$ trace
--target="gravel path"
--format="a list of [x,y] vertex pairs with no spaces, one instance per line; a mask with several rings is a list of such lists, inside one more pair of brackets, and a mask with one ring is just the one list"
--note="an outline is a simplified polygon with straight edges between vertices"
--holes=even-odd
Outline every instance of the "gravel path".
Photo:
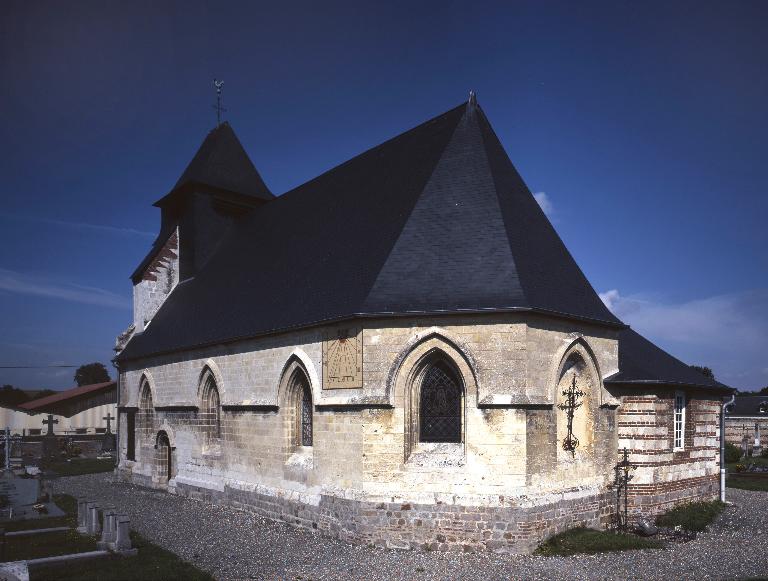
[[233,509],[188,499],[115,481],[110,473],[58,479],[57,489],[62,492],[112,503],[130,516],[132,527],[146,537],[221,579],[363,579],[370,580],[415,579],[419,580],[448,579],[506,580],[512,578],[525,579],[594,580],[657,579],[665,581],[687,579],[744,579],[752,577],[768,577],[768,493],[728,489],[728,497],[733,503],[706,534],[700,534],[696,541],[666,549],[571,557],[545,557],[502,555],[485,553],[463,554],[428,552],[390,551],[348,544]]

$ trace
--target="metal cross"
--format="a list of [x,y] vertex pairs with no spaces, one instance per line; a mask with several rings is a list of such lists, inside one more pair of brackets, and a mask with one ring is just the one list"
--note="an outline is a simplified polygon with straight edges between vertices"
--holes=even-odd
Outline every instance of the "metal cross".
[[217,101],[213,108],[216,109],[217,115],[217,127],[221,125],[221,114],[227,110],[222,106],[222,89],[224,82],[216,79],[213,79],[213,84],[216,90],[217,97]]
[[22,441],[22,437],[18,434],[10,435],[10,430],[7,426],[4,431],[0,436],[0,441],[4,443],[5,449],[5,470],[10,471],[11,444]]
[[558,408],[566,412],[567,418],[567,433],[563,441],[562,447],[567,452],[571,452],[575,458],[575,451],[579,444],[578,438],[573,433],[573,421],[575,410],[581,406],[583,402],[578,400],[586,394],[578,389],[576,385],[576,374],[574,373],[571,386],[561,393],[565,398],[565,402],[557,405]]
[[634,478],[630,472],[636,469],[637,465],[632,464],[629,459],[629,452],[626,447],[621,451],[622,458],[614,467],[614,482],[611,486],[616,490],[616,511],[615,518],[617,532],[626,532],[628,528],[628,484]]
[[111,434],[111,420],[115,419],[117,419],[111,416],[111,412],[108,412],[108,415],[102,418],[102,419],[107,421],[107,425],[106,432],[107,434]]
[[53,428],[53,424],[58,424],[60,420],[55,420],[53,419],[53,415],[49,414],[47,419],[42,421],[42,423],[48,426],[48,431],[46,435],[50,436],[54,435]]

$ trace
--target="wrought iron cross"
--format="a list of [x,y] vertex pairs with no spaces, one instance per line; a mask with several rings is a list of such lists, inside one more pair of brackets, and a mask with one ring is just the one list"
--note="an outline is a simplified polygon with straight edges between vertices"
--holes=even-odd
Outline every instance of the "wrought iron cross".
[[634,478],[630,472],[638,467],[630,462],[628,449],[626,447],[621,452],[622,458],[614,467],[614,482],[612,486],[616,491],[616,507],[615,522],[617,532],[626,532],[628,529],[628,484]]
[[0,441],[4,443],[5,449],[5,470],[10,472],[10,462],[11,448],[12,444],[19,442],[23,439],[21,436],[17,434],[11,435],[9,427],[6,427],[4,431],[0,436]]
[[221,114],[227,110],[222,106],[222,89],[224,82],[216,79],[213,79],[213,84],[216,90],[217,97],[217,101],[213,108],[216,109],[217,115],[217,128],[221,123]]
[[585,393],[579,390],[576,385],[576,374],[574,373],[571,385],[561,393],[565,398],[564,402],[557,405],[558,408],[566,412],[567,418],[567,433],[563,441],[562,447],[567,452],[571,452],[575,458],[575,451],[579,444],[578,438],[573,434],[573,421],[575,410],[580,407],[583,403],[580,399],[584,397]]
[[107,424],[106,431],[107,434],[111,434],[111,420],[115,419],[117,419],[111,416],[111,412],[107,412],[109,414],[101,419],[106,420]]
[[47,435],[54,435],[53,429],[53,425],[59,423],[59,420],[55,420],[53,419],[53,415],[49,414],[47,418],[47,419],[42,421],[43,424],[47,425],[48,429],[46,436]]

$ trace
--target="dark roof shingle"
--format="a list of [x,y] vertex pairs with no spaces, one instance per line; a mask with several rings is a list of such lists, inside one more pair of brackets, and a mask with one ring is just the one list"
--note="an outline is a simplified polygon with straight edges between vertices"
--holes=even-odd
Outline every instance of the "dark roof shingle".
[[522,310],[546,312],[622,327],[622,323],[605,307],[554,230],[512,164],[479,106],[469,102],[453,109],[358,156],[252,211],[223,243],[203,271],[175,288],[144,333],[134,336],[117,359],[131,359],[352,317],[428,313]]
[[753,396],[737,395],[733,405],[728,408],[727,414],[730,416],[745,416],[768,417],[768,394],[764,395],[757,395]]
[[693,387],[728,392],[731,388],[703,374],[669,354],[632,329],[624,329],[619,334],[619,373],[613,375],[605,380],[605,384],[654,384],[687,387]]
[[209,132],[195,155],[169,194],[154,205],[161,205],[165,199],[188,186],[202,185],[267,201],[273,199],[274,195],[270,192],[230,125],[225,122]]

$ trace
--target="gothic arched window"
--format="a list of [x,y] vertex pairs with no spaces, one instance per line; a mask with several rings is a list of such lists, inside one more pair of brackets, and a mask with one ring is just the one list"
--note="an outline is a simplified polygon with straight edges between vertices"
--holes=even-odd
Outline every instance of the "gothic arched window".
[[313,446],[313,405],[311,392],[308,383],[304,377],[298,381],[297,388],[297,394],[298,440],[297,444],[301,446]]
[[458,443],[462,441],[462,391],[455,373],[449,366],[442,362],[436,362],[427,369],[423,376],[420,392],[419,411],[419,438],[421,442],[447,442]]
[[207,443],[211,444],[217,441],[221,436],[220,401],[218,389],[214,377],[208,370],[203,377],[203,388],[201,394],[201,421],[202,427],[206,436]]
[[140,394],[138,416],[139,432],[146,437],[153,430],[154,408],[151,390],[148,381],[144,380],[142,383],[140,390]]

